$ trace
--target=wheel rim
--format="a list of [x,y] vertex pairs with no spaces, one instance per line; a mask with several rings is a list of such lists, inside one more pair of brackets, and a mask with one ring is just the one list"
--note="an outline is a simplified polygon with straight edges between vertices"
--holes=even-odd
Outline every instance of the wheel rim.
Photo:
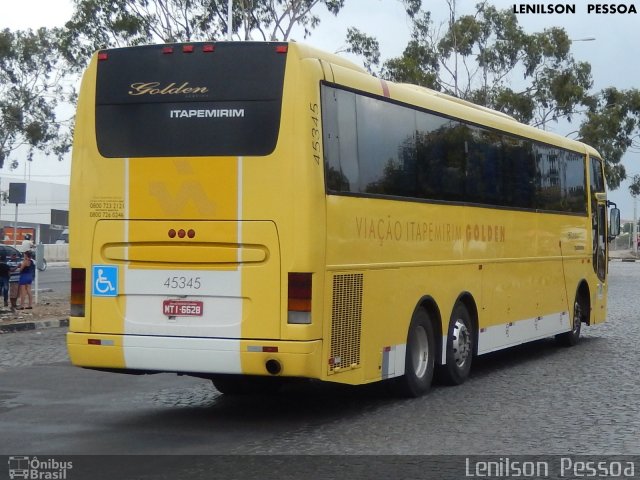
[[416,328],[413,336],[411,348],[412,356],[412,363],[414,370],[415,376],[419,378],[423,377],[428,369],[429,351],[428,337],[424,328],[420,326]]
[[582,316],[582,309],[580,303],[576,301],[574,305],[574,309],[573,326],[572,332],[575,333],[579,330]]
[[454,325],[452,346],[455,362],[457,367],[462,367],[468,359],[471,352],[471,340],[470,333],[466,325],[462,319],[457,319]]

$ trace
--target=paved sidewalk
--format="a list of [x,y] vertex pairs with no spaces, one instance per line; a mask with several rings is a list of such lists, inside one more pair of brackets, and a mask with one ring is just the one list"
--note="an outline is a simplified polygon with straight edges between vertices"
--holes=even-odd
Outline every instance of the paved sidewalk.
[[35,304],[33,309],[19,310],[13,311],[8,307],[4,307],[0,306],[0,334],[28,331],[46,328],[63,327],[67,327],[69,323],[69,294],[61,294],[43,290],[39,296],[38,304]]
[[638,260],[638,258],[633,250],[629,249],[625,249],[623,250],[609,250],[609,256],[611,260],[634,261]]
[[46,328],[68,327],[69,323],[68,317],[66,318],[58,318],[36,319],[30,320],[26,319],[20,320],[12,320],[8,321],[4,320],[0,322],[0,335],[3,334],[21,332]]

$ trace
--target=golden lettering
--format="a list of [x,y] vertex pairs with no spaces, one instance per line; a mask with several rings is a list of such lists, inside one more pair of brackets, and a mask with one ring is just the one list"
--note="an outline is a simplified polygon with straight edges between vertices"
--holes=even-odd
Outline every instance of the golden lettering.
[[132,96],[151,95],[172,95],[183,94],[206,93],[209,91],[207,87],[193,87],[189,86],[189,82],[184,82],[180,85],[178,85],[174,82],[161,86],[160,82],[139,82],[131,84],[131,90],[127,93]]

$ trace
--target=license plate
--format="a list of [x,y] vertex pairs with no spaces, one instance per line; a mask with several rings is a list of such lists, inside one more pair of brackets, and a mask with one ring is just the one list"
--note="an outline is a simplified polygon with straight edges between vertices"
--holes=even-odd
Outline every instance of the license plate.
[[203,316],[203,301],[192,301],[170,300],[165,300],[163,303],[163,314],[169,316]]

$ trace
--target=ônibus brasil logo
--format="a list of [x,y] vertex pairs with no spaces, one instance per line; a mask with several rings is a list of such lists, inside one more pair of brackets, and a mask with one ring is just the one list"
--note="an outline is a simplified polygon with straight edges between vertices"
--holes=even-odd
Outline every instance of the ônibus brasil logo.
[[18,456],[10,456],[8,460],[9,478],[13,479],[52,480],[63,480],[67,479],[67,472],[73,468],[72,462],[68,461],[61,461],[50,458],[43,460],[38,459],[38,457]]

